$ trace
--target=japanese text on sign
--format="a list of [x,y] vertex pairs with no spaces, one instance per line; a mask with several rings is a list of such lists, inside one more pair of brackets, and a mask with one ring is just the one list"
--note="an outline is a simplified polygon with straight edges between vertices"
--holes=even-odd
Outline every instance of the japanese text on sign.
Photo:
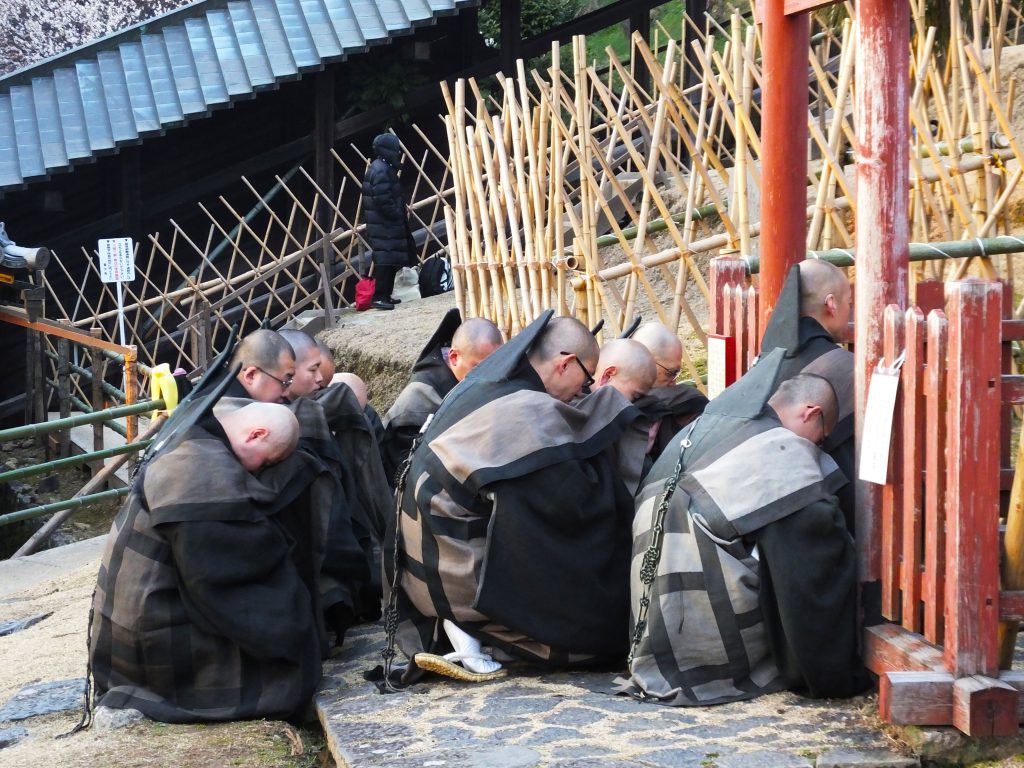
[[129,282],[135,279],[133,243],[131,238],[112,238],[98,240],[99,268],[101,281],[105,283],[116,282]]

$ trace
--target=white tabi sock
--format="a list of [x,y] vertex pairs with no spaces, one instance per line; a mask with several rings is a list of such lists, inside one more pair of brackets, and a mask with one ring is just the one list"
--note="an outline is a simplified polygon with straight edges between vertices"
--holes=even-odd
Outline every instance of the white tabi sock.
[[459,661],[468,671],[476,673],[489,673],[500,669],[502,665],[483,652],[479,641],[456,626],[452,621],[444,619],[443,626],[455,652],[444,657],[450,661]]

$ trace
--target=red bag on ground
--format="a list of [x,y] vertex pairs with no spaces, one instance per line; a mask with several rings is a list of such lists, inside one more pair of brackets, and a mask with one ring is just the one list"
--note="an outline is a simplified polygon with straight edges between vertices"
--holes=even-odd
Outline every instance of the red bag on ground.
[[372,277],[361,277],[358,281],[355,290],[355,307],[357,311],[364,311],[370,309],[375,291],[375,279]]

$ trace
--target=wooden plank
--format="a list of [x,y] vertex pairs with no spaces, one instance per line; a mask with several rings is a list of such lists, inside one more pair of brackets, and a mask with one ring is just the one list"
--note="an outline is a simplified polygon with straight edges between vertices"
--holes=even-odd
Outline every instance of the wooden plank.
[[746,365],[745,371],[751,368],[759,354],[760,338],[758,332],[759,310],[758,293],[756,287],[750,286],[746,292],[747,318],[747,351],[745,361]]
[[22,309],[11,307],[1,307],[0,312],[0,321],[7,322],[26,328],[67,339],[86,346],[97,347],[123,355],[127,348],[81,332],[62,323],[41,318],[33,322],[29,320]]
[[925,420],[932,432],[925,445],[924,568],[922,579],[922,597],[924,604],[924,636],[930,643],[941,644],[944,624],[945,523],[946,515],[945,481],[946,477],[945,447],[946,435],[946,361],[948,342],[948,325],[943,311],[931,311],[928,316],[927,364],[925,385]]
[[945,306],[945,286],[944,282],[936,280],[925,280],[917,283],[915,287],[915,304],[926,316],[933,310],[944,310]]
[[880,624],[864,629],[864,653],[865,665],[872,671],[879,675],[893,671],[947,672],[941,650],[927,642],[921,635],[910,632],[895,624]]
[[991,281],[962,281],[948,284],[949,342],[947,373],[947,491],[945,615],[944,649],[947,669],[958,677],[981,674],[990,676],[998,673],[998,558],[991,555],[998,551],[999,445],[1000,394],[1000,351],[999,340],[1002,306],[1002,285]]
[[1012,374],[1006,374],[1001,377],[1001,397],[1004,403],[1012,405],[1024,403],[1024,375]]
[[972,737],[1014,736],[1018,733],[1018,707],[1020,695],[1017,689],[1001,680],[979,675],[957,679],[953,686],[953,725],[966,734]]
[[733,286],[732,293],[734,305],[732,316],[734,327],[734,336],[736,340],[736,369],[740,375],[746,372],[745,357],[745,351],[749,343],[747,330],[746,315],[747,309],[745,299],[745,291],[741,283]]
[[1004,319],[1002,322],[1002,331],[1001,336],[1004,341],[1020,340],[1024,340],[1024,320],[1016,320]]
[[946,672],[922,671],[892,672],[882,673],[879,678],[879,715],[885,722],[901,725],[950,725],[953,721],[953,697],[954,677]]
[[[1024,671],[1018,670],[1002,670],[999,676],[999,680],[1009,685],[1019,692],[1024,692]],[[1024,696],[1018,697],[1017,712],[1017,717],[1018,723],[1024,722]]]
[[[900,562],[902,546],[902,520],[904,491],[902,479],[902,431],[898,426],[898,419],[894,415],[890,460],[889,482],[881,489],[881,567],[882,615],[893,621],[900,621]],[[885,307],[884,318],[883,364],[889,367],[905,348],[905,313],[896,305],[892,304]],[[894,414],[901,414],[904,397],[902,384],[896,398]]]
[[925,325],[924,316],[919,308],[913,307],[905,312],[906,358],[902,371],[903,402],[902,419],[903,449],[901,483],[903,487],[902,526],[902,562],[900,586],[902,594],[902,625],[913,632],[922,632],[921,591],[921,568],[923,557],[922,524],[924,447],[926,442],[924,389],[925,369]]
[[1001,621],[1024,621],[1024,591],[1017,590],[999,591],[999,617]]

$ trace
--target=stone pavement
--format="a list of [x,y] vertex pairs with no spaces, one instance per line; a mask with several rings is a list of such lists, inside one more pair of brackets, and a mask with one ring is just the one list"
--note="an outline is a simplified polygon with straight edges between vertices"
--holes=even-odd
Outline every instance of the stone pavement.
[[473,684],[433,677],[403,693],[383,695],[362,674],[379,663],[384,640],[380,627],[363,627],[349,632],[344,653],[325,665],[325,678],[315,704],[338,767],[361,768],[365,766],[471,768],[517,768],[529,766],[556,766],[560,768],[648,766],[686,768],[841,768],[852,766],[917,766],[917,757],[900,755],[877,725],[874,696],[842,701],[812,701],[786,692],[751,701],[707,708],[670,708],[594,691],[608,688],[613,672],[570,672],[548,673],[519,668],[501,681]]

